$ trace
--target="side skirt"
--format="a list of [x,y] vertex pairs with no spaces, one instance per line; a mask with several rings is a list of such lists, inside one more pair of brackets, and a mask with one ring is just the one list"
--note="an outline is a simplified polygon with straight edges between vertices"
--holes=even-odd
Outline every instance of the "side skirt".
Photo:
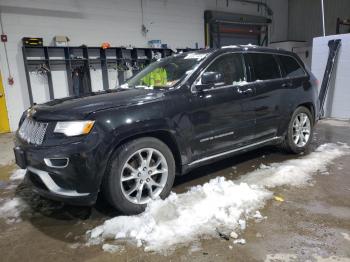
[[196,160],[188,164],[183,166],[183,174],[187,173],[189,171],[194,168],[219,159],[222,159],[241,152],[248,151],[261,147],[265,145],[273,144],[277,144],[278,142],[282,142],[283,138],[284,137],[278,136],[271,138],[260,141],[241,147],[209,156]]

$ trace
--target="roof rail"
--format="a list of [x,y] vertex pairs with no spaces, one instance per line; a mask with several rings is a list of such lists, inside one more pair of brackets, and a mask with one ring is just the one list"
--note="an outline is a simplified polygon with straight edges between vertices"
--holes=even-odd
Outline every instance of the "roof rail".
[[232,45],[224,46],[220,47],[223,49],[228,48],[247,48],[251,47],[255,48],[260,46],[256,45],[248,44],[246,45]]

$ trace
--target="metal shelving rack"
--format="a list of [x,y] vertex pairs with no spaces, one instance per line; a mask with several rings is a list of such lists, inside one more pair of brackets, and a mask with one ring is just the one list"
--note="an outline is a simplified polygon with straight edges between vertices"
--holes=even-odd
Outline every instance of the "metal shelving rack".
[[[98,47],[89,47],[85,46],[75,47],[61,47],[51,46],[33,47],[23,46],[22,48],[27,85],[28,89],[30,104],[34,105],[32,88],[30,76],[30,72],[36,70],[40,67],[45,69],[47,77],[49,96],[50,100],[55,99],[51,70],[55,69],[66,70],[69,96],[74,96],[73,86],[72,73],[75,68],[80,67],[84,68],[86,75],[86,88],[87,92],[91,92],[91,83],[90,68],[97,66],[101,68],[102,74],[103,90],[109,89],[108,71],[109,65],[115,65],[119,73],[121,67],[128,65],[132,67],[133,74],[137,73],[142,68],[152,62],[157,54],[162,57],[166,57],[176,53],[172,50],[163,48],[137,48],[113,47],[105,49]],[[185,49],[177,49],[176,52],[186,52],[196,50],[187,48]],[[119,84],[125,81],[123,74],[118,74]]]

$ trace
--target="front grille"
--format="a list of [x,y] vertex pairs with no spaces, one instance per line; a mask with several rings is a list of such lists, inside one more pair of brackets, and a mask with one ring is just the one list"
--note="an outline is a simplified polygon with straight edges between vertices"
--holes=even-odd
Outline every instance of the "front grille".
[[46,131],[48,123],[40,122],[35,121],[29,118],[26,118],[23,122],[19,130],[19,135],[22,139],[31,144],[35,144],[38,145],[42,144]]

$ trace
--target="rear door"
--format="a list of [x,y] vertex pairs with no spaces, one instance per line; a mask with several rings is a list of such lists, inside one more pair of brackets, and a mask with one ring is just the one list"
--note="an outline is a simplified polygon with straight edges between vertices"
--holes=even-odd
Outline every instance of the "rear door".
[[285,83],[281,91],[282,93],[281,100],[281,112],[285,125],[289,122],[291,113],[293,112],[295,106],[299,101],[302,96],[304,89],[310,87],[309,76],[299,62],[293,56],[280,54],[282,55],[277,55],[277,57],[281,66],[283,75],[285,79]]
[[281,115],[280,113],[281,107],[281,89],[285,85],[285,81],[282,77],[280,68],[274,55],[269,53],[260,53],[246,53],[245,56],[250,74],[250,82],[255,85],[256,93],[253,100],[256,123],[255,130],[256,140],[258,141],[271,138],[276,136],[278,132],[279,123]]

